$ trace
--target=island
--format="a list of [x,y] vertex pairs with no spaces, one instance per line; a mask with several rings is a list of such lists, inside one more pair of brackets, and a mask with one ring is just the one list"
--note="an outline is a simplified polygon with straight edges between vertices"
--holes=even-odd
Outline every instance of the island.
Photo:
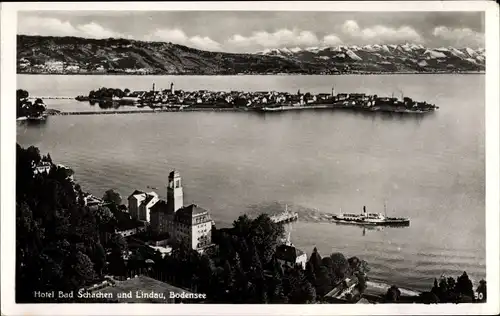
[[360,111],[406,113],[421,114],[435,111],[439,107],[425,101],[416,101],[409,97],[386,97],[361,93],[336,93],[333,86],[330,93],[322,93],[314,94],[309,92],[303,93],[299,90],[295,93],[272,91],[255,91],[251,92],[239,91],[210,91],[206,90],[188,91],[174,89],[174,83],[170,83],[170,89],[155,89],[154,82],[150,91],[131,91],[130,89],[102,88],[90,91],[87,96],[79,95],[75,99],[79,101],[88,102],[92,105],[98,103],[101,108],[117,108],[121,106],[132,106],[159,111],[189,111],[206,110],[210,111],[225,110],[233,110],[267,112],[273,112],[326,109],[346,109]]

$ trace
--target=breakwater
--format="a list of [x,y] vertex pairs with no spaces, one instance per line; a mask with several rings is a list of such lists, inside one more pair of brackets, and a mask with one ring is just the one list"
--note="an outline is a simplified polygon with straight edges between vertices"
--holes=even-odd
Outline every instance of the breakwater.
[[297,106],[291,106],[269,107],[264,107],[259,109],[259,111],[266,112],[279,112],[290,111],[313,110],[317,110],[328,109],[357,111],[372,112],[388,112],[395,113],[416,114],[420,114],[429,113],[434,111],[434,109],[425,109],[415,110],[404,108],[399,108],[388,106],[360,107],[362,106],[338,104],[315,104],[317,105]]
[[406,110],[379,108],[374,108],[370,109],[354,107],[337,106],[327,105],[315,105],[311,106],[289,106],[273,108],[236,108],[198,107],[176,108],[144,109],[122,110],[111,110],[89,111],[62,111],[50,109],[45,113],[50,116],[65,115],[100,115],[123,114],[157,113],[176,112],[254,112],[275,113],[291,111],[322,110],[344,110],[370,112],[385,112],[407,114],[423,114],[432,112],[433,111],[420,110],[416,111],[404,109]]
[[27,98],[30,99],[40,99],[44,100],[53,99],[59,99],[72,100],[76,98],[69,96],[31,96]]
[[230,108],[187,108],[183,109],[173,108],[166,108],[162,109],[146,109],[124,110],[113,110],[91,111],[60,111],[51,109],[47,111],[47,115],[53,116],[64,115],[100,115],[123,114],[129,114],[152,113],[179,112],[199,112],[203,111],[207,112],[245,112],[249,111],[248,109]]

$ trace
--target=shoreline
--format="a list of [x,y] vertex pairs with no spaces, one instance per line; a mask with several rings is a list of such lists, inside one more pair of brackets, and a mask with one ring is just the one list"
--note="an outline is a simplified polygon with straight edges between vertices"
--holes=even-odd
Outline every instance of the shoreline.
[[63,111],[52,109],[48,109],[46,113],[49,116],[59,116],[82,115],[98,115],[127,114],[163,113],[174,112],[238,112],[269,113],[298,112],[316,110],[346,110],[356,112],[386,113],[403,114],[420,114],[420,115],[432,113],[435,111],[403,111],[387,109],[376,109],[374,110],[359,108],[341,107],[318,105],[320,106],[283,108],[276,110],[266,110],[251,108],[186,108],[182,109],[176,108],[150,109],[119,110],[85,111]]

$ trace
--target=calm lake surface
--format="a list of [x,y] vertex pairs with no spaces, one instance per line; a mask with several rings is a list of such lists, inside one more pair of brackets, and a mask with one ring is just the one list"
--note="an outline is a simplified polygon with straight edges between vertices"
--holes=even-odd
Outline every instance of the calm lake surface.
[[[285,113],[219,113],[203,112],[49,117],[44,125],[17,124],[17,141],[23,146],[35,145],[44,153],[50,152],[53,159],[74,169],[76,179],[86,190],[100,197],[109,188],[117,189],[125,199],[135,189],[154,187],[161,196],[165,196],[168,172],[175,167],[184,179],[185,203],[195,203],[210,210],[218,228],[228,226],[242,213],[274,212],[285,208],[299,212],[300,219],[290,227],[292,243],[310,254],[315,245],[323,256],[336,251],[365,259],[371,267],[369,277],[421,290],[430,290],[434,278],[444,274],[456,277],[465,270],[475,281],[485,277],[485,126],[484,75],[278,76],[183,76],[175,77],[18,75],[18,88],[26,89],[34,96],[75,96],[103,86],[147,91],[155,81],[157,88],[168,88],[173,81],[177,90],[221,90],[330,92],[333,84],[337,92],[362,92],[381,95],[403,95],[437,104],[441,110],[426,116],[328,111]],[[384,228],[380,230],[364,230],[360,227],[331,224],[321,219],[321,213],[361,212],[363,205],[371,212],[383,212],[385,200],[388,215],[411,217],[411,226],[406,228]],[[46,100],[47,107],[62,110],[93,110],[99,107],[70,100]]]

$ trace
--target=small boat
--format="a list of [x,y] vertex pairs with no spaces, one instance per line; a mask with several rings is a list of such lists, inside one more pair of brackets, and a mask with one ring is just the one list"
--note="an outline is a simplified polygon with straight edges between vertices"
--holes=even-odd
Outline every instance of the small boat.
[[39,121],[45,121],[47,119],[47,115],[46,113],[43,113],[39,114],[35,114],[27,115],[26,118],[27,121],[32,121],[30,122]]
[[410,219],[401,217],[389,217],[384,214],[378,213],[366,213],[366,208],[364,205],[363,209],[363,213],[359,214],[355,214],[343,213],[341,212],[337,215],[333,215],[331,219],[333,222],[341,224],[361,225],[370,226],[410,226]]

